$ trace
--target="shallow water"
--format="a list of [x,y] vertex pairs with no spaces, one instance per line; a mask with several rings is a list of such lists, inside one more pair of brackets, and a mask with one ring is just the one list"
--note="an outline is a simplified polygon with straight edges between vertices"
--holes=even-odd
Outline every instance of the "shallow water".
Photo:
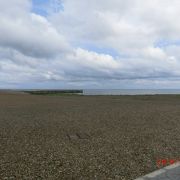
[[180,89],[85,89],[84,91],[83,89],[83,94],[86,95],[147,95],[164,94],[180,94]]

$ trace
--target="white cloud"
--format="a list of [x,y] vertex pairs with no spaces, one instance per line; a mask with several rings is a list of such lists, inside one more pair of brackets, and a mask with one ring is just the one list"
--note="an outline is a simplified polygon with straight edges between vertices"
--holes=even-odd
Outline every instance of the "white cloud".
[[[24,54],[31,56],[40,57],[46,57],[53,56],[60,53],[64,53],[69,47],[68,43],[66,41],[62,35],[58,33],[54,27],[43,17],[35,14],[33,14],[27,9],[25,14],[22,1],[17,1],[17,3],[16,4],[14,0],[12,2],[18,6],[18,8],[13,9],[11,4],[8,5],[12,8],[7,7],[3,7],[10,10],[5,12],[1,15],[0,20],[0,45],[3,46],[13,48],[19,51]],[[16,12],[18,12],[19,13],[15,16],[8,16]],[[27,2],[29,1],[25,1],[23,2]]]
[[[124,86],[129,82],[129,87],[140,87],[146,86],[148,81],[152,86],[156,82],[163,82],[165,85],[165,79],[175,85],[180,75],[180,56],[178,44],[170,44],[167,46],[158,47],[158,42],[169,41],[178,41],[180,38],[180,25],[177,17],[180,17],[180,4],[178,0],[146,0],[115,0],[107,1],[101,0],[97,1],[93,0],[89,1],[85,0],[63,0],[63,11],[48,11],[53,8],[49,6],[47,10],[50,14],[47,18],[33,13],[30,0],[13,0],[10,2],[0,0],[0,86],[6,84],[15,83],[19,86],[25,82],[50,82],[55,81],[59,84],[68,84],[87,87],[91,84],[97,86],[97,84],[104,87],[104,80],[109,85],[115,81],[119,87]],[[111,49],[118,53],[116,57],[108,53],[105,49]],[[102,49],[102,53],[98,53],[98,48]]]

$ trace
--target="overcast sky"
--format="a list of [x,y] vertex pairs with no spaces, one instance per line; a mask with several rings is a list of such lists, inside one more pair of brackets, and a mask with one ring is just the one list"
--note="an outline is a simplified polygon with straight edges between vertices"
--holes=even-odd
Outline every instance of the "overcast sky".
[[180,88],[180,0],[86,0],[4,0],[0,0],[0,88],[120,88]]

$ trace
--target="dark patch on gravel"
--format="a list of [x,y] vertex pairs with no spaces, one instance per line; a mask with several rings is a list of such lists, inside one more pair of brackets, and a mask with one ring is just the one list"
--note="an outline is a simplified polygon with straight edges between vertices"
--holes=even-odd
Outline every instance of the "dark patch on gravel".
[[84,133],[76,133],[72,134],[67,134],[67,136],[70,141],[77,140],[85,140],[86,138],[86,140],[90,138],[90,136],[88,134]]

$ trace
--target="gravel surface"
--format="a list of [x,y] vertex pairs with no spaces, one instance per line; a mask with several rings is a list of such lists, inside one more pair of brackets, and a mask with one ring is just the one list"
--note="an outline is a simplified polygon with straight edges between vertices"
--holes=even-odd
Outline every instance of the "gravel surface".
[[0,179],[53,179],[79,179],[103,179],[119,179],[130,180],[146,174],[158,169],[156,161],[164,158],[175,159],[180,159],[180,96],[172,95],[163,96],[159,95],[155,96],[42,96],[22,94],[0,94]]

